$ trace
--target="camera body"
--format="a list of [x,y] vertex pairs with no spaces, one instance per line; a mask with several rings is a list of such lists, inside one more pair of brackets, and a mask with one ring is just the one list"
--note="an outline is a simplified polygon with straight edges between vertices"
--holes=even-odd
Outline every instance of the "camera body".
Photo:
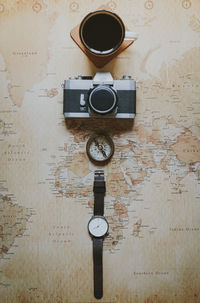
[[123,76],[123,78],[119,80],[114,80],[109,72],[101,72],[96,74],[94,78],[87,76],[79,76],[75,78],[70,78],[64,81],[64,89],[63,112],[65,118],[117,118],[134,119],[136,112],[136,82],[129,76]]

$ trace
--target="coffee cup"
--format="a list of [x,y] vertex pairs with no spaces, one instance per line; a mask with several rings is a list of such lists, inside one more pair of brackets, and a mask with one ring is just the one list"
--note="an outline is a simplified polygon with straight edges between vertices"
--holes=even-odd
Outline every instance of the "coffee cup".
[[139,37],[135,32],[126,31],[124,24],[120,17],[116,14],[110,11],[102,9],[104,10],[97,10],[86,15],[82,21],[79,28],[79,33],[80,39],[85,48],[91,53],[97,56],[105,56],[110,55],[117,51],[125,40],[130,40],[134,41]]

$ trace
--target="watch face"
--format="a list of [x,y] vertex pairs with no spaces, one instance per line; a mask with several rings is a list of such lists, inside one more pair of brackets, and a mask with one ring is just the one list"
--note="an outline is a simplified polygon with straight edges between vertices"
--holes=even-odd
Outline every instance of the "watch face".
[[95,163],[103,164],[110,160],[114,152],[114,144],[112,140],[108,135],[104,134],[96,134],[92,136],[91,136],[87,143],[86,149],[88,157],[90,158],[90,160],[97,162]]
[[107,220],[103,217],[99,216],[96,216],[92,217],[88,224],[88,229],[90,234],[95,237],[101,237],[105,236],[108,231],[108,227],[109,228]]

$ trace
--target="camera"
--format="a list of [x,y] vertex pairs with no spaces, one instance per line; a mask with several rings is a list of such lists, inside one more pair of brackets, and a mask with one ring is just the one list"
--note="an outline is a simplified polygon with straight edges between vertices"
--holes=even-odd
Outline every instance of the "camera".
[[110,72],[97,72],[93,78],[89,76],[81,76],[70,78],[64,81],[63,111],[65,119],[66,118],[119,118],[134,119],[136,112],[136,82],[129,76],[123,76],[123,78],[119,80],[114,80]]

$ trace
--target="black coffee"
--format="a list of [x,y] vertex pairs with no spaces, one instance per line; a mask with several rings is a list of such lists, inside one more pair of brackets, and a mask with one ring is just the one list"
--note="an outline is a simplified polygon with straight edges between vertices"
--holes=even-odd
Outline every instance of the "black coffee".
[[120,45],[123,39],[124,32],[123,31],[123,25],[121,25],[119,21],[114,17],[108,14],[103,13],[99,13],[92,16],[86,21],[83,27],[82,33],[83,39],[85,43],[88,47],[93,49],[97,51],[107,51],[112,49],[115,48]]

